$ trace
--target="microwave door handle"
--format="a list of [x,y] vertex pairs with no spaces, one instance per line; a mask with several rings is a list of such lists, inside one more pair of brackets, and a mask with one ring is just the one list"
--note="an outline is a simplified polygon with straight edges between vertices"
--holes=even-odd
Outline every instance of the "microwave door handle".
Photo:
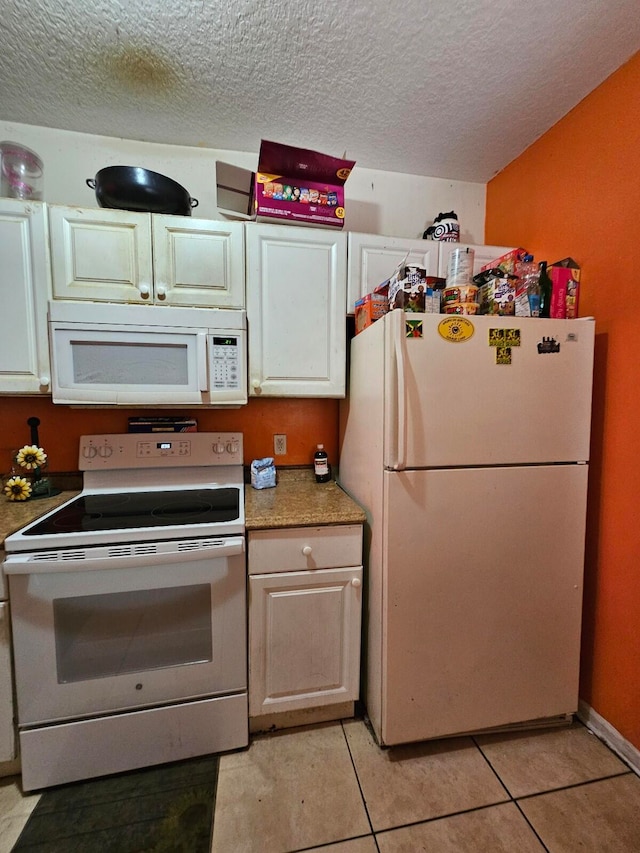
[[68,572],[80,572],[118,569],[118,563],[126,564],[126,571],[137,568],[154,567],[178,562],[182,563],[215,559],[238,555],[244,553],[244,540],[240,538],[219,540],[221,544],[212,548],[188,550],[169,553],[135,553],[135,546],[132,546],[132,553],[116,558],[110,555],[85,559],[53,559],[49,562],[38,563],[31,560],[6,560],[3,566],[5,574],[35,575]]
[[197,351],[198,378],[199,390],[204,392],[208,390],[207,365],[207,334],[203,332],[198,332],[196,341]]

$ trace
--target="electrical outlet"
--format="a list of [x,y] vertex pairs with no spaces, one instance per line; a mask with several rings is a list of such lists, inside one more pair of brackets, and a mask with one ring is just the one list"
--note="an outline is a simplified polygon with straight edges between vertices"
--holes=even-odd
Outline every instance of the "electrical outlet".
[[286,455],[287,449],[287,439],[285,434],[274,434],[274,455]]

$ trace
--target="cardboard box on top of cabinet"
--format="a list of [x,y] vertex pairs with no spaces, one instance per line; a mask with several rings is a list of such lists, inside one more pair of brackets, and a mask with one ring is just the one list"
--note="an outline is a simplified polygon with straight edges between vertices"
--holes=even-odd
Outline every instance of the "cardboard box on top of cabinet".
[[314,151],[262,140],[259,156],[258,169],[255,178],[255,208],[257,221],[281,221],[299,225],[343,227],[345,214],[344,185],[356,162]]
[[578,265],[572,258],[569,257],[548,266],[547,271],[552,283],[552,293],[550,311],[551,318],[565,319],[574,319],[578,317],[578,310],[580,275],[580,269]]

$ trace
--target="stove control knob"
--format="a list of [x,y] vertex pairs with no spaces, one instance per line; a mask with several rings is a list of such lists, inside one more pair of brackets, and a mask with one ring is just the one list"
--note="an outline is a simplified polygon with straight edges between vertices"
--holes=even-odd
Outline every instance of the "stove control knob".
[[239,446],[237,441],[231,441],[226,444],[226,449],[229,454],[237,454],[239,450]]
[[82,453],[83,457],[87,459],[94,459],[97,454],[97,449],[94,445],[89,445],[84,447]]
[[225,452],[225,445],[221,442],[216,442],[213,446],[214,453],[219,454],[221,454]]
[[104,458],[108,458],[112,455],[113,451],[113,447],[109,445],[104,445],[99,447],[97,452],[100,457]]

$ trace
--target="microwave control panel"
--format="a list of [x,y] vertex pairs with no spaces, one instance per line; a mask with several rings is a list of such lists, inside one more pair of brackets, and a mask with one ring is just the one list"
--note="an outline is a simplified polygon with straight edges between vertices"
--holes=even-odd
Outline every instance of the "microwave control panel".
[[243,351],[243,345],[241,337],[235,334],[215,334],[210,337],[211,381],[211,391],[215,394],[215,390],[233,390],[241,388],[244,380],[242,367]]

